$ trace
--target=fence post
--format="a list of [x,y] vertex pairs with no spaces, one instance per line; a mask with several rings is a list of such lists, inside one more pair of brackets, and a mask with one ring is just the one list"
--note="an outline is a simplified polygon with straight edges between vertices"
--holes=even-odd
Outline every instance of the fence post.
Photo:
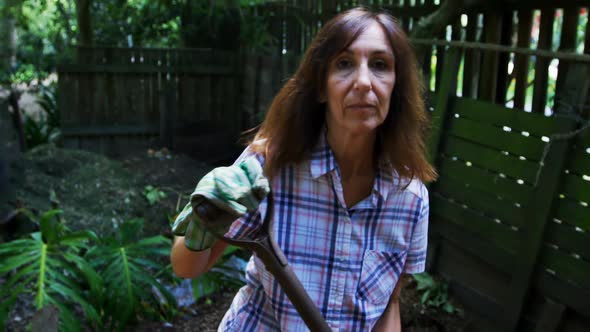
[[441,78],[441,83],[436,93],[436,98],[434,111],[431,118],[432,129],[428,139],[428,157],[431,164],[435,165],[436,161],[436,157],[438,153],[447,117],[448,117],[447,112],[450,98],[456,94],[457,76],[459,65],[459,55],[460,53],[458,48],[449,48],[445,57],[445,62],[442,68],[444,68]]
[[159,131],[161,144],[170,149],[174,148],[173,135],[175,110],[177,105],[176,90],[176,83],[173,77],[169,77],[170,71],[158,72],[159,78],[158,82],[159,90],[159,101],[160,123],[160,129]]
[[[456,95],[457,79],[457,75],[459,67],[459,61],[460,49],[450,47],[445,56],[442,75],[440,75],[441,79],[441,83],[436,93],[436,98],[434,102],[434,111],[431,117],[432,129],[427,141],[429,163],[436,166],[437,157],[441,144],[441,140],[449,115],[447,111],[449,107],[450,99]],[[440,234],[436,234],[432,231],[429,235],[429,239],[427,259],[427,270],[431,271],[436,268],[441,239]],[[433,186],[429,183],[428,187],[431,191]]]
[[[518,325],[529,290],[532,276],[536,266],[537,259],[542,248],[545,227],[550,220],[553,201],[557,192],[571,141],[567,139],[552,139],[550,143],[549,150],[541,166],[541,172],[538,178],[539,183],[535,187],[533,195],[527,206],[527,221],[522,231],[521,249],[517,250],[515,269],[504,298],[503,331],[515,331]],[[580,105],[580,101],[584,100],[586,92],[579,88],[581,82],[587,81],[590,74],[588,64],[572,65],[561,91],[558,91],[564,101],[556,108],[556,113],[568,115],[568,105]],[[575,120],[561,121],[556,131],[562,134],[574,131],[579,126]]]

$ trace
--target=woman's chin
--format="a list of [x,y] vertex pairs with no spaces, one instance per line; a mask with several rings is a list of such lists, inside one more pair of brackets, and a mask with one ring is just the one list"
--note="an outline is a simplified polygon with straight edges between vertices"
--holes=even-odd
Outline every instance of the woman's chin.
[[379,125],[374,123],[370,122],[372,123],[358,123],[348,127],[348,133],[354,136],[363,136],[376,133],[378,126]]

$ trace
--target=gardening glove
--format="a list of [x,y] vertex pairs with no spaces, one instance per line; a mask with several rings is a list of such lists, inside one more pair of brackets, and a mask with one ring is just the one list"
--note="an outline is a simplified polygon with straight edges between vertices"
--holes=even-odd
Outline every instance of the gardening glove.
[[271,189],[268,180],[264,177],[262,168],[256,159],[252,157],[244,160],[237,165],[215,168],[201,179],[191,197],[191,201],[183,210],[175,221],[172,230],[175,235],[184,235],[187,248],[198,251],[210,248],[217,238],[212,232],[220,236],[226,233],[234,221],[248,212],[255,211],[261,202]]

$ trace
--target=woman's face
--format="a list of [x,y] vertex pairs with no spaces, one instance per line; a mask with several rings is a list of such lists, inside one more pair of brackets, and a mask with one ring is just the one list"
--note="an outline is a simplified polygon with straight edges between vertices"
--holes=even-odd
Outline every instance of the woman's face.
[[328,69],[325,95],[322,96],[322,101],[327,103],[328,110],[326,117],[328,128],[341,134],[361,135],[373,132],[386,118],[389,111],[391,97],[396,79],[394,54],[389,42],[382,28],[377,22],[373,22],[351,45],[331,62]]

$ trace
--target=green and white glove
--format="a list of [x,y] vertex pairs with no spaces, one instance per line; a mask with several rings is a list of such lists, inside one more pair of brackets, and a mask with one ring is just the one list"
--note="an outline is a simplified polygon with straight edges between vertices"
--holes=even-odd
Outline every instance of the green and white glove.
[[[185,246],[194,251],[200,251],[210,248],[217,238],[211,231],[222,236],[227,232],[234,221],[248,212],[256,210],[261,202],[270,190],[269,182],[263,175],[263,170],[256,158],[252,157],[246,159],[237,165],[215,168],[200,180],[195,190],[191,195],[191,200],[177,217],[172,227],[173,234],[179,236],[185,236]],[[194,211],[198,206],[205,202],[210,204],[217,208],[216,214],[220,217],[215,219],[213,224],[208,219],[208,230],[204,223]]]

